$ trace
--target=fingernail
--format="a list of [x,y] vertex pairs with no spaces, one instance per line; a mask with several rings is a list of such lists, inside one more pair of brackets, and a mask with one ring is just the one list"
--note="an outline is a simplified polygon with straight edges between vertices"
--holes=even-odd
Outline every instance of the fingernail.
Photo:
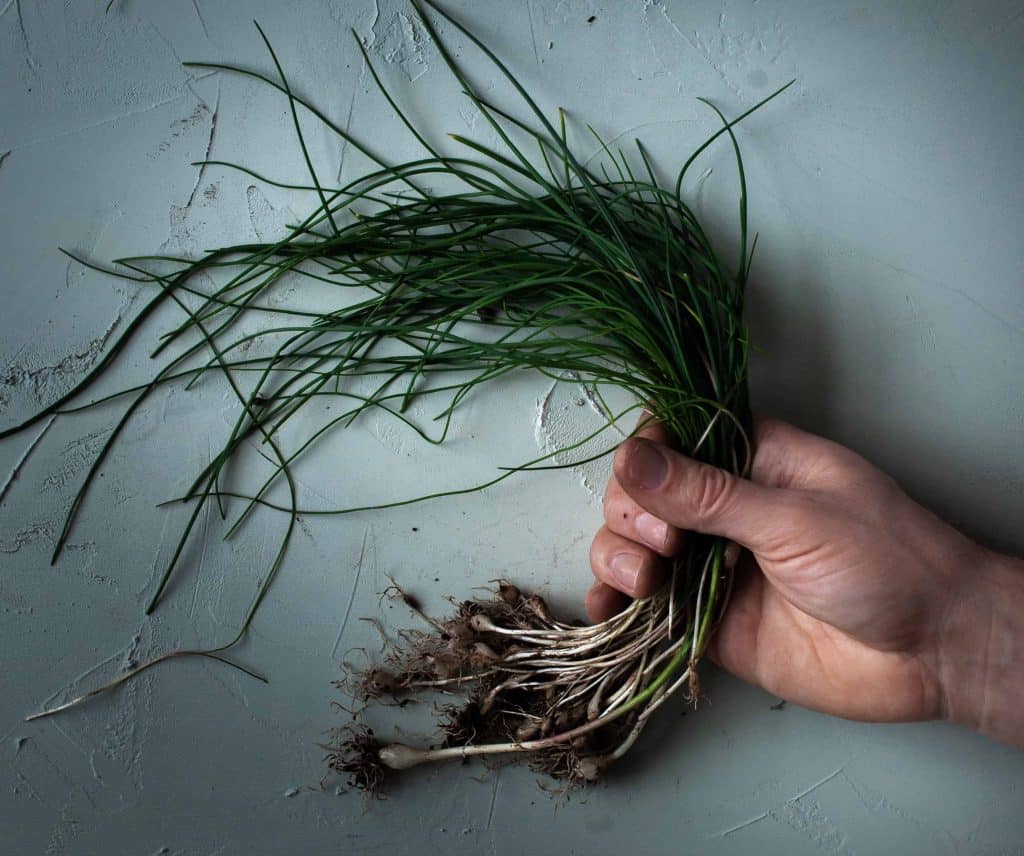
[[621,588],[630,594],[635,590],[641,566],[640,556],[630,553],[621,553],[614,556],[609,563],[613,576]]
[[640,512],[635,519],[635,528],[640,537],[650,546],[659,550],[665,547],[668,536],[668,525],[663,521],[648,512]]
[[643,440],[637,440],[628,461],[627,474],[629,480],[637,485],[646,489],[656,489],[663,483],[668,471],[668,462],[656,445]]

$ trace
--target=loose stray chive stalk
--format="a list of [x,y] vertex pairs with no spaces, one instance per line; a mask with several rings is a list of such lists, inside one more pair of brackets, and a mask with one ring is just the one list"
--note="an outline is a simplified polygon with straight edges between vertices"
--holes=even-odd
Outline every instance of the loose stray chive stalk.
[[[565,110],[552,122],[495,52],[431,0],[411,0],[416,13],[451,74],[492,131],[493,146],[452,133],[446,152],[412,124],[360,45],[374,82],[425,154],[392,164],[297,92],[263,29],[256,28],[271,58],[274,76],[214,61],[186,65],[254,78],[284,96],[308,176],[299,181],[267,177],[230,161],[207,159],[202,166],[237,169],[260,182],[312,194],[317,205],[279,240],[222,246],[193,259],[164,255],[119,259],[112,267],[72,256],[78,263],[155,293],[87,375],[68,393],[0,436],[109,402],[126,404],[71,503],[52,558],[58,558],[84,501],[136,411],[156,392],[173,385],[189,391],[221,379],[237,401],[237,412],[211,459],[171,503],[191,506],[188,519],[146,607],[149,614],[166,597],[204,507],[214,502],[225,524],[225,537],[241,537],[251,514],[277,510],[285,521],[278,546],[234,635],[223,645],[164,653],[75,698],[32,715],[30,720],[67,710],[170,659],[191,655],[215,659],[263,679],[227,656],[245,638],[282,566],[299,518],[366,513],[436,498],[466,495],[527,471],[572,467],[612,452],[613,442],[594,455],[582,451],[635,409],[664,425],[676,449],[745,477],[752,461],[747,383],[748,341],[743,321],[744,294],[756,241],[748,242],[746,179],[735,126],[788,87],[789,83],[731,120],[706,100],[721,126],[692,152],[667,188],[638,140],[635,156],[611,150],[589,125],[604,160],[591,167],[575,153]],[[444,759],[511,754],[570,784],[593,780],[632,747],[652,713],[681,688],[696,701],[698,665],[728,602],[737,549],[721,539],[694,534],[673,562],[668,586],[600,624],[584,627],[557,619],[542,598],[501,580],[494,596],[462,601],[449,618],[428,617],[413,596],[392,587],[429,628],[405,633],[370,670],[349,669],[337,685],[361,702],[440,691],[462,700],[440,709],[443,745],[428,750],[379,740],[359,717],[332,735],[327,765],[374,794],[393,771]],[[446,442],[455,415],[482,385],[525,370],[586,385],[600,404],[606,422],[590,436],[516,466],[503,466],[481,484],[341,508],[306,507],[292,471],[297,461],[315,454],[321,440],[375,411],[432,445]],[[730,141],[738,170],[740,248],[734,269],[723,265],[697,216],[684,199],[684,179],[699,156],[722,135]],[[372,168],[337,188],[322,183],[305,141],[303,124],[312,118],[369,159]],[[516,97],[518,108],[498,107],[479,94],[436,29],[434,15],[479,50]],[[148,349],[156,366],[148,382],[89,399],[90,388],[147,329],[180,310]],[[233,487],[230,469],[255,448],[271,469],[249,493]],[[316,284],[316,298],[275,302],[281,288]],[[320,401],[339,404],[317,428],[300,419]],[[616,412],[607,404],[611,390],[625,392],[633,403]]]

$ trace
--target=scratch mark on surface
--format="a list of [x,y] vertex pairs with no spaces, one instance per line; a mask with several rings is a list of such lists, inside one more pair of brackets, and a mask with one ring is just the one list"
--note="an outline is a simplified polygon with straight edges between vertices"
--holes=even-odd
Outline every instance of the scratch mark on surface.
[[165,514],[160,536],[154,557],[149,580],[136,593],[137,596],[141,595],[148,589],[154,588],[160,572],[161,558],[171,516],[170,514]]
[[750,826],[770,817],[770,813],[766,810],[765,812],[741,822],[727,829],[714,833],[714,837],[724,837]]
[[20,0],[15,0],[15,5],[19,30],[21,34],[25,49],[25,59],[28,66],[32,72],[36,72],[36,67],[27,33],[25,26]]
[[1024,328],[1002,313],[992,309],[977,299],[967,291],[946,281],[895,264],[869,251],[865,248],[854,244],[846,244],[851,250],[876,263],[896,273],[910,278],[927,286],[935,286],[943,290],[959,296],[981,312],[1007,329],[1017,334],[1024,334]]
[[894,803],[887,796],[853,780],[850,775],[844,771],[842,775],[844,780],[867,811],[873,814],[884,811],[908,825],[924,833],[933,833],[939,831],[949,834],[948,830],[940,830],[933,826],[925,825],[917,818]]
[[[326,494],[315,486],[293,474],[291,477],[297,487],[301,487],[304,493],[307,492],[312,496],[327,502],[333,502],[334,498]],[[280,462],[261,448],[259,443],[247,440],[246,445],[259,455],[276,469],[280,466]],[[255,190],[255,188],[250,187],[250,189]]]
[[4,7],[2,11],[0,11],[0,17],[4,16],[14,4],[15,0],[8,0],[7,4]]
[[721,79],[726,86],[736,95],[742,95],[742,91],[733,83],[720,64],[715,60],[710,51],[703,43],[698,33],[694,30],[694,39],[689,36],[678,26],[670,15],[665,0],[649,0],[645,5],[645,21],[648,10],[653,6],[659,9],[661,16],[677,37],[686,43],[692,49],[700,55],[706,65],[712,69]]
[[[46,710],[62,704],[79,695],[76,691],[82,682],[109,666],[121,657],[123,652],[109,656],[82,672],[60,689],[54,691],[43,700],[40,710]],[[84,746],[64,729],[61,724],[62,720],[58,717],[50,720],[51,725],[87,759],[88,753]]]
[[16,725],[3,734],[0,738],[0,744],[4,743],[21,727],[21,723],[17,723]]
[[208,550],[209,538],[211,503],[205,503],[202,533],[201,536],[201,550],[196,573],[196,579],[189,611],[189,617],[194,618],[199,597],[199,593],[203,583],[204,577],[204,569]]
[[205,36],[209,39],[209,34],[206,23],[199,8],[198,0],[191,0],[193,8],[200,23]]
[[813,784],[803,791],[794,796],[789,798],[788,802],[796,802],[814,791],[833,779],[843,773],[844,766],[840,766],[839,768]]
[[348,602],[343,617],[332,651],[332,657],[336,658],[343,634],[349,619],[356,595],[367,551],[368,541],[372,530],[368,526],[364,533],[359,555],[357,560],[355,574]]
[[42,798],[36,790],[29,779],[22,773],[18,770],[14,769],[15,776],[19,784],[12,789],[15,794],[19,794],[22,786],[26,789],[29,798],[37,802],[42,803]]
[[[767,819],[789,823],[784,816],[779,816],[780,809],[784,809],[788,812],[802,799],[838,776],[844,775],[844,765],[838,768],[798,793],[786,799],[780,808],[770,809],[727,828],[714,833],[710,837],[721,838],[737,832]],[[800,818],[806,827],[813,818],[809,816]],[[845,838],[838,845],[840,849],[845,845]],[[829,830],[837,832],[839,830]]]
[[365,60],[361,63],[361,68],[355,85],[353,86],[346,120],[344,128],[345,132],[345,137],[342,142],[337,173],[337,180],[340,185],[342,178],[342,171],[349,145],[349,141],[348,137],[350,130],[353,114],[356,96],[362,84],[367,68]]
[[[152,693],[152,675],[141,676],[118,689],[115,699],[116,708],[107,718],[106,733],[100,750],[108,761],[117,762],[132,784],[128,792],[132,800],[138,800],[144,789],[146,782],[141,764],[142,757],[153,716]],[[120,664],[114,668],[120,674],[147,657],[139,657],[143,636],[146,636],[146,650],[151,647],[151,625],[143,624],[135,633],[119,655],[115,654],[110,660],[120,659]]]
[[19,477],[21,469],[56,419],[56,415],[51,415],[43,427],[27,447],[15,463],[2,486],[0,486],[0,505],[3,502],[12,484]]
[[212,151],[217,124],[221,91],[220,81],[218,79],[217,92],[214,107],[211,117],[210,131],[204,156],[203,156],[194,185],[186,203],[186,208],[191,206],[202,180]]
[[532,11],[532,3],[528,0],[527,4],[527,8],[529,23],[532,46],[536,64],[540,64],[539,56],[534,27],[534,23]]
[[[166,37],[158,27],[154,24],[150,24],[152,31],[156,34],[157,38],[165,44],[179,65],[184,69],[185,65],[181,56],[170,39]],[[198,91],[192,86],[193,82],[203,78],[200,76],[193,76],[190,72],[186,72],[184,82],[185,85],[205,110],[209,111],[209,106],[206,101]]]
[[43,746],[48,744],[46,740],[32,740],[28,745],[27,757],[23,762],[32,769],[26,770],[12,763],[19,780],[29,788],[30,792],[29,796],[43,801],[33,787],[32,780],[41,781],[41,789],[52,808],[54,791],[52,785],[57,784],[58,792],[66,791],[84,799],[88,806],[95,809],[97,805],[91,794],[74,781],[79,777],[66,766],[67,756],[61,753],[58,761],[44,750]]
[[930,281],[941,288],[957,295],[962,298],[981,312],[1008,329],[1018,334],[1024,333],[1024,327],[1019,326],[1001,314],[991,309],[966,291],[960,288],[940,280]]
[[91,123],[42,137],[22,141],[8,153],[27,147],[32,147],[56,141],[66,137],[114,124],[122,120],[139,116],[161,108],[180,100],[190,94],[195,95],[186,83],[202,80],[219,73],[215,70],[192,78],[185,83],[186,90],[136,110],[131,110]]
[[[658,126],[669,125],[679,125],[694,124],[697,119],[665,119],[639,123],[629,127],[604,140],[606,146],[610,148],[615,143],[628,135],[635,135],[637,131]],[[605,147],[598,145],[581,163],[585,166],[595,159],[605,155]]]
[[7,158],[12,154],[11,150],[9,150],[0,155],[0,167],[2,167]]
[[485,828],[490,832],[492,828],[498,793],[501,771],[500,767],[495,774],[487,819]]
[[65,729],[57,719],[53,719],[51,723],[62,736],[85,758],[89,758],[90,754],[79,740],[75,739]]

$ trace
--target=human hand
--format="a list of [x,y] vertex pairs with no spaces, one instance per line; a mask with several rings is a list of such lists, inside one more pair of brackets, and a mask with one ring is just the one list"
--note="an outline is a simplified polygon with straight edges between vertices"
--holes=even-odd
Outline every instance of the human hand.
[[[749,482],[667,449],[664,428],[653,423],[619,448],[605,498],[605,523],[591,545],[591,566],[598,581],[587,595],[588,614],[598,621],[623,608],[627,596],[649,597],[665,582],[663,559],[678,551],[688,529],[724,536],[751,551],[739,565],[732,601],[710,646],[710,657],[734,674],[778,696],[818,711],[866,721],[905,721],[947,717],[1011,742],[1024,742],[1024,681],[1017,677],[1007,695],[1006,674],[1018,675],[1024,652],[1024,573],[1009,560],[981,547],[910,499],[891,478],[848,449],[774,419],[757,420],[756,453]],[[986,637],[996,625],[1009,645],[994,653]],[[1007,598],[1019,608],[998,605]]]

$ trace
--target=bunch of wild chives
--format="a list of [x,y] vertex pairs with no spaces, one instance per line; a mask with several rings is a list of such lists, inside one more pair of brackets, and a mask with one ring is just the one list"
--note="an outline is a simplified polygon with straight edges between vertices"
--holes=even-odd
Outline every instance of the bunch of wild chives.
[[[320,205],[280,241],[226,246],[194,259],[149,256],[119,260],[116,275],[159,290],[92,371],[75,388],[29,420],[0,434],[5,437],[51,415],[72,413],[121,396],[130,400],[74,498],[53,555],[60,554],[82,502],[130,418],[157,389],[176,382],[195,383],[211,374],[225,378],[238,401],[237,417],[223,445],[180,499],[193,509],[146,611],[156,608],[204,506],[215,502],[226,516],[229,498],[243,500],[228,536],[259,506],[285,511],[289,526],[234,640],[214,648],[171,652],[126,672],[107,685],[29,718],[62,711],[171,657],[204,655],[243,669],[225,655],[246,634],[284,558],[298,515],[332,515],[398,506],[430,496],[353,509],[302,508],[291,468],[319,439],[371,410],[384,411],[432,443],[444,442],[455,409],[478,385],[522,369],[578,378],[598,392],[617,387],[667,427],[677,449],[743,475],[751,462],[743,299],[749,264],[743,165],[732,127],[769,98],[730,122],[712,105],[723,126],[682,165],[673,187],[661,187],[639,142],[634,163],[603,145],[605,163],[597,172],[582,165],[568,145],[564,113],[553,125],[493,52],[431,1],[423,0],[480,48],[518,94],[532,119],[524,121],[486,101],[463,75],[417,0],[412,2],[454,77],[500,139],[502,151],[453,135],[470,156],[445,156],[408,121],[363,54],[382,93],[426,152],[422,158],[395,165],[386,163],[293,91],[262,29],[277,77],[222,64],[193,64],[257,78],[286,95],[311,184],[280,184],[236,166],[265,182],[314,192]],[[376,789],[385,767],[400,769],[433,759],[526,752],[539,768],[570,780],[591,779],[632,745],[651,713],[681,686],[696,694],[696,667],[728,599],[734,552],[719,538],[693,537],[673,563],[670,585],[602,624],[583,628],[556,620],[541,599],[504,582],[493,601],[464,601],[454,618],[430,622],[432,632],[406,635],[407,647],[361,677],[363,697],[441,690],[462,693],[465,704],[447,709],[445,747],[429,751],[379,743],[362,727],[340,731],[328,761],[365,788]],[[723,134],[732,141],[739,174],[739,258],[733,271],[724,267],[680,189],[695,158]],[[150,316],[169,303],[182,309],[183,320],[163,335],[152,356],[168,355],[148,383],[79,405],[78,397],[107,369]],[[379,166],[342,188],[325,187],[319,180],[300,129],[299,110],[307,110]],[[297,277],[332,285],[346,293],[336,306],[306,310],[276,307],[265,298],[284,281]],[[351,403],[287,452],[278,435],[294,415],[320,396],[336,396]],[[258,489],[246,494],[229,486],[225,470],[251,439],[260,442],[274,469]],[[439,432],[432,436],[406,415],[411,401],[442,397]],[[554,467],[547,454],[479,485],[432,496],[469,493],[523,471]],[[257,312],[274,320],[253,332],[239,332],[241,320]],[[439,178],[462,188],[436,194],[425,187]],[[204,274],[227,274],[225,283],[203,290]],[[512,139],[524,134],[537,146],[529,157]],[[273,499],[272,488],[284,482],[287,500]]]

